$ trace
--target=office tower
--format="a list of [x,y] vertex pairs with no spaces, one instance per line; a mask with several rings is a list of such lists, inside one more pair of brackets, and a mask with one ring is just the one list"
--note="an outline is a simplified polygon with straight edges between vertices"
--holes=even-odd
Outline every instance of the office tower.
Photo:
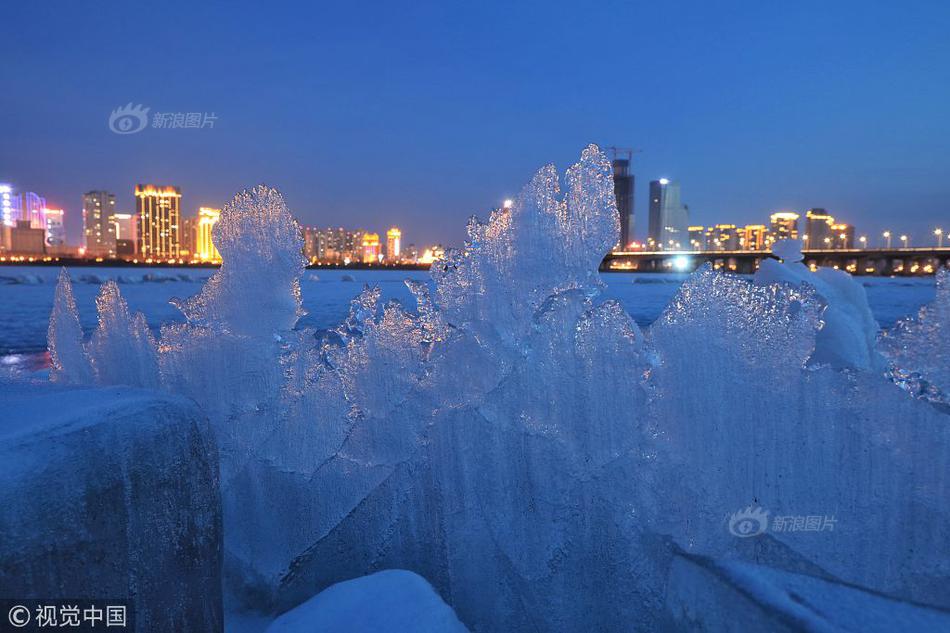
[[702,226],[690,226],[688,229],[689,249],[692,250],[701,251],[706,250],[706,229]]
[[65,246],[64,210],[60,209],[44,208],[43,215],[46,246],[55,248]]
[[620,241],[618,245],[620,250],[625,250],[633,240],[634,220],[634,190],[635,182],[634,177],[630,172],[630,159],[613,159],[613,169],[614,189],[620,225]]
[[743,230],[742,245],[744,250],[748,250],[759,251],[767,249],[767,239],[768,231],[766,226],[762,225],[746,225]]
[[386,261],[393,263],[399,261],[401,252],[401,231],[396,227],[392,227],[387,231],[386,254]]
[[770,231],[774,239],[797,239],[799,236],[799,230],[798,223],[800,216],[796,212],[783,211],[773,213],[770,217]]
[[813,208],[806,211],[806,231],[805,235],[806,247],[814,249],[834,248],[833,228],[832,228],[835,223],[834,217],[827,213],[826,209],[818,208]]
[[136,184],[135,193],[139,223],[139,251],[145,259],[175,259],[179,258],[180,242],[180,207],[181,193],[179,188],[172,186],[159,187],[151,184]]
[[195,245],[194,252],[201,261],[213,261],[217,262],[221,261],[221,256],[212,239],[212,230],[214,225],[220,220],[221,210],[216,208],[201,207],[198,212],[195,239]]
[[116,251],[114,218],[115,210],[115,195],[106,191],[95,190],[87,192],[83,195],[83,234],[85,242],[86,254],[98,257],[115,257]]
[[124,213],[115,213],[113,216],[113,226],[116,239],[116,255],[122,257],[135,257],[138,253],[137,222],[137,218],[134,214]]
[[658,250],[676,250],[688,247],[688,208],[680,203],[680,184],[664,178],[650,182],[649,237],[652,247]]

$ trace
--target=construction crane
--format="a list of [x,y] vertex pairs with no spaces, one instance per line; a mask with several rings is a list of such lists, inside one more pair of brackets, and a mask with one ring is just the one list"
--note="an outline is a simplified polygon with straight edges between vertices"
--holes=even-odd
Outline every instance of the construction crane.
[[642,153],[641,149],[612,146],[604,147],[611,152],[612,160],[617,160],[618,156],[622,157],[626,155],[627,160],[632,161],[633,154]]

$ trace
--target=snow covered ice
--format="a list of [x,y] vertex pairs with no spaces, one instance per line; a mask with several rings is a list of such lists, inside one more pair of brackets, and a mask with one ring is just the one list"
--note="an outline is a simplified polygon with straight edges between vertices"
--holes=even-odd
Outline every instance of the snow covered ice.
[[[220,451],[226,589],[248,608],[276,614],[292,609],[334,583],[391,568],[411,570],[426,579],[471,630],[653,630],[677,625],[666,594],[671,571],[684,553],[752,563],[852,584],[901,600],[950,608],[950,440],[946,412],[895,384],[896,367],[947,393],[948,280],[943,271],[935,304],[881,339],[863,288],[844,273],[807,270],[794,243],[779,245],[780,261],[767,261],[752,282],[706,268],[685,281],[656,323],[643,331],[619,302],[606,297],[597,266],[619,236],[610,160],[594,145],[561,177],[553,165],[540,169],[510,207],[470,223],[466,245],[432,267],[433,291],[425,283],[409,282],[416,310],[381,300],[379,290],[368,286],[353,301],[348,318],[331,331],[310,325],[301,305],[301,236],[279,192],[262,185],[240,194],[226,207],[213,235],[225,263],[193,298],[174,301],[185,317],[152,337],[142,317],[130,314],[119,285],[108,281],[100,291],[98,330],[84,343],[68,276],[61,276],[49,332],[54,380],[76,384],[153,386],[192,398],[208,416]],[[753,504],[778,515],[834,515],[833,532],[771,532],[749,540],[729,534],[728,516]]]

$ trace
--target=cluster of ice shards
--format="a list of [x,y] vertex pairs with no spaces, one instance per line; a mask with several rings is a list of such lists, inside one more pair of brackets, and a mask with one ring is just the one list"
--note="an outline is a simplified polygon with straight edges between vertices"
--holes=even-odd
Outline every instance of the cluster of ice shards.
[[52,363],[51,380],[74,384],[124,385],[155,388],[159,386],[157,346],[142,313],[131,315],[115,281],[109,281],[103,284],[96,301],[98,313],[98,325],[90,341],[84,344],[69,275],[63,270],[60,275],[48,332],[49,349]]
[[[794,245],[786,245],[785,263],[767,263],[754,282],[702,268],[690,278],[658,321],[644,334],[617,302],[601,300],[597,266],[618,237],[618,221],[609,160],[593,145],[566,174],[564,192],[556,168],[543,167],[510,207],[494,213],[486,224],[472,220],[466,247],[433,266],[434,293],[423,283],[409,282],[416,310],[393,303],[381,306],[379,289],[365,288],[338,329],[319,332],[302,323],[298,279],[303,269],[300,234],[279,193],[263,186],[238,195],[225,210],[213,236],[225,263],[195,298],[177,302],[188,321],[163,328],[157,346],[127,310],[115,284],[102,288],[99,331],[84,346],[67,277],[61,278],[50,326],[50,347],[57,381],[148,384],[192,397],[208,415],[221,453],[226,572],[230,589],[251,606],[279,611],[301,603],[324,586],[386,568],[411,569],[429,580],[473,630],[617,630],[658,628],[665,622],[664,591],[675,547],[715,556],[755,559],[778,568],[822,573],[897,595],[949,606],[948,514],[950,441],[944,415],[897,389],[878,369],[874,322],[850,277],[806,270]],[[727,516],[754,503],[784,515],[834,515],[839,531],[818,540],[771,533],[754,542],[730,535]],[[945,375],[947,284],[943,274],[940,300],[917,320],[927,325],[900,329],[908,364],[937,383]]]
[[936,275],[936,297],[932,304],[922,307],[916,316],[899,321],[893,329],[883,334],[880,341],[882,350],[892,364],[890,371],[895,381],[911,393],[932,401],[950,405],[950,268],[941,268]]

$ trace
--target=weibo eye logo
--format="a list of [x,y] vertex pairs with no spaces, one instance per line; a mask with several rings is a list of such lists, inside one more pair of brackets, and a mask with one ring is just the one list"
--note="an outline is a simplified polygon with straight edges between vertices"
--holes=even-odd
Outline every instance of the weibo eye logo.
[[729,532],[735,536],[742,538],[756,536],[764,532],[768,526],[768,511],[761,508],[754,508],[750,506],[733,514],[732,513],[729,523]]
[[111,131],[117,134],[133,134],[141,131],[148,125],[148,113],[150,108],[141,106],[141,104],[133,106],[131,102],[125,106],[121,106],[113,110],[109,118],[109,127]]

